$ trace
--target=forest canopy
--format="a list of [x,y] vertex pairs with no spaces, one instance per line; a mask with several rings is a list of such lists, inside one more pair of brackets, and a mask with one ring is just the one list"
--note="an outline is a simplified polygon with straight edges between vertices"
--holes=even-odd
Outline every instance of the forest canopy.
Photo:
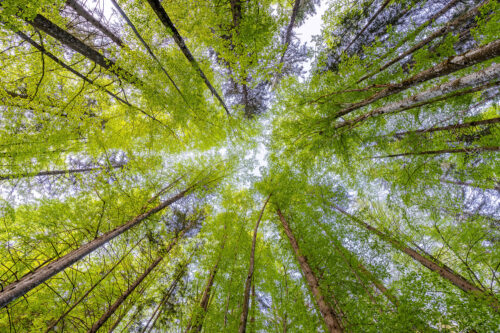
[[[0,332],[500,332],[500,6],[496,0],[227,0],[185,1],[174,0],[2,0],[0,10]],[[322,30],[308,42],[298,29],[311,22]]]

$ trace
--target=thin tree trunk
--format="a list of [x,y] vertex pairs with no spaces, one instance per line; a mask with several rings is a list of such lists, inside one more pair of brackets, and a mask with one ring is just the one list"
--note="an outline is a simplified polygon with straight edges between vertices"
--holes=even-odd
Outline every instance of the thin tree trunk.
[[132,105],[118,96],[112,92],[101,86],[97,84],[92,80],[87,77],[74,69],[58,58],[53,54],[45,49],[42,45],[39,44],[29,37],[22,32],[17,30],[16,34],[24,40],[26,41],[38,50],[58,64],[65,69],[69,71],[86,82],[91,84],[97,87],[101,90],[106,92],[109,95],[120,102],[129,106],[133,106]]
[[186,333],[191,332],[201,332],[204,318],[207,311],[212,289],[214,283],[215,277],[218,271],[218,267],[222,256],[222,252],[225,246],[226,238],[226,234],[221,245],[221,252],[217,259],[216,263],[212,268],[199,304],[200,310],[201,308],[201,313],[197,311],[199,309],[195,309],[191,318],[189,321],[185,331]]
[[249,332],[251,333],[255,332],[255,317],[256,297],[255,288],[255,284],[252,280],[251,295],[251,302],[250,315],[250,319]]
[[350,47],[365,31],[370,25],[392,0],[385,0],[380,7],[369,20],[366,24],[362,29],[353,39],[344,50],[343,53],[347,52]]
[[94,324],[88,332],[89,333],[94,333],[98,331],[101,326],[105,324],[107,320],[111,317],[118,308],[143,281],[162,261],[164,258],[177,243],[184,233],[190,229],[193,224],[194,220],[190,224],[185,227],[174,239],[168,246],[165,250],[164,254],[155,259],[151,265],[130,285],[127,289]]
[[[472,9],[451,22],[447,24],[433,33],[411,48],[397,57],[388,62],[379,68],[375,71],[364,76],[355,83],[359,83],[381,72],[393,64],[403,59],[407,56],[413,53],[429,43],[433,40],[441,36],[450,31],[455,27],[476,16],[479,12],[479,10],[484,4],[481,3]],[[448,10],[450,5],[457,1],[452,1],[449,5],[444,8],[440,13],[445,9]],[[425,26],[431,22],[427,22],[423,25]],[[441,13],[438,17],[442,15]]]
[[438,155],[450,153],[452,154],[457,153],[476,153],[492,151],[493,152],[500,152],[500,147],[490,146],[485,147],[478,147],[458,148],[452,149],[432,150],[428,151],[412,152],[396,154],[380,156],[371,157],[377,159],[396,157],[408,156],[429,155]]
[[147,0],[149,4],[160,20],[163,24],[171,33],[174,40],[192,66],[199,74],[211,92],[219,101],[228,115],[230,115],[229,111],[225,103],[216,90],[212,85],[204,73],[196,60],[193,56],[190,51],[187,47],[182,37],[179,33],[175,26],[166,12],[162,6],[159,0]]
[[258,228],[267,204],[271,196],[271,193],[267,198],[262,208],[254,229],[253,233],[252,244],[250,255],[250,260],[249,269],[245,284],[244,297],[242,309],[242,313],[240,318],[239,333],[246,333],[246,328],[248,316],[249,304],[250,295],[252,278],[253,278],[255,253],[256,244]]
[[126,14],[115,0],[111,0],[112,3],[117,10],[120,14],[123,19],[125,20],[136,36],[138,38],[152,58],[155,60],[174,87],[187,105],[189,106],[187,100],[180,90],[177,85],[167,71],[153,52],[149,46],[139,33],[135,26],[131,21]]
[[[422,106],[433,102],[440,101],[435,99],[452,92],[462,89],[477,86],[469,91],[458,92],[452,96],[458,96],[474,92],[474,89],[481,90],[498,84],[500,77],[500,64],[494,64],[482,70],[459,78],[450,82],[447,82],[419,93],[411,97],[395,102],[386,105],[378,108],[368,113],[363,114],[353,119],[342,122],[335,125],[336,129],[347,126],[351,126],[370,118],[384,114],[394,113]],[[451,98],[451,96],[444,96],[443,99]]]
[[[157,319],[161,313],[161,309],[164,305],[170,298],[174,291],[179,281],[185,273],[185,269],[191,261],[192,255],[191,258],[183,264],[179,271],[175,276],[174,279],[166,293],[156,308],[141,332],[142,333],[148,332],[152,330],[155,324]],[[150,326],[151,321],[154,323]],[[153,317],[155,319],[153,322]]]
[[468,51],[460,55],[451,57],[440,63],[409,78],[380,91],[361,101],[353,104],[335,113],[333,117],[335,119],[348,114],[367,105],[386,97],[390,96],[408,89],[416,85],[432,79],[447,75],[482,62],[496,57],[500,55],[500,40],[496,40],[487,44]]
[[146,212],[139,215],[118,227],[104,234],[90,242],[72,251],[60,258],[39,269],[32,273],[28,273],[19,280],[8,285],[0,292],[0,309],[4,307],[12,301],[23,295],[48,280],[48,279],[72,265],[118,236],[137,225],[144,220],[156,213],[161,211],[182,198],[191,190],[193,186],[191,186]]
[[[0,180],[15,179],[31,177],[45,176],[60,175],[65,175],[77,173],[81,173],[93,171],[98,170],[105,170],[110,168],[94,167],[89,168],[75,169],[59,170],[43,171],[36,173],[15,174],[0,176]],[[110,167],[114,169],[125,167],[124,165],[114,165]]]
[[[284,42],[283,41],[284,48],[277,66],[279,67],[284,61],[286,53],[289,48],[291,41],[292,33],[295,23],[296,18],[300,7],[300,4],[301,0],[295,0],[291,15],[289,24],[287,27]],[[279,80],[279,76],[277,72],[274,78],[271,87],[272,91],[274,89]]]
[[285,56],[291,42],[291,38],[293,29],[295,24],[295,22],[300,6],[300,0],[295,0],[291,15],[289,24],[287,28],[283,45],[285,46],[285,49],[284,49],[280,58],[278,65],[283,63]]
[[94,26],[115,43],[120,47],[124,47],[123,41],[106,27],[90,13],[82,6],[75,0],[66,0],[66,4],[74,10],[78,15],[82,17]]
[[107,58],[100,53],[84,43],[40,14],[38,14],[33,20],[27,21],[30,24],[35,28],[41,30],[75,51],[81,54],[90,60],[113,73],[119,77],[129,82],[143,85],[143,83],[134,75],[116,65],[113,61]]
[[[380,61],[384,60],[389,54],[395,51],[400,47],[413,38],[414,38],[423,30],[433,22],[446,13],[453,7],[462,0],[452,0],[438,12],[431,17],[414,31],[411,33],[406,35],[403,39],[399,41],[397,45],[396,45],[376,60]],[[374,75],[379,72],[380,68],[376,71],[368,74],[363,77],[356,82],[357,84],[368,78],[372,77]],[[397,59],[396,58],[396,62],[402,59],[403,58]]]
[[332,203],[332,207],[351,219],[358,225],[375,234],[409,256],[417,262],[423,265],[423,266],[436,273],[460,289],[469,294],[477,297],[484,298],[495,311],[499,311],[499,303],[494,296],[479,288],[471,282],[435,258],[429,258],[420,254],[415,250],[407,246],[403,243],[390,236],[352,215],[336,205]]
[[128,251],[122,256],[120,260],[113,265],[110,270],[107,271],[106,274],[101,277],[96,283],[92,285],[90,289],[86,292],[71,306],[52,324],[48,326],[48,328],[44,331],[47,333],[50,331],[67,315],[91,293],[109,274],[128,256],[132,250],[134,250],[144,238],[143,237]]
[[[364,276],[368,278],[373,285],[392,303],[397,307],[399,303],[396,297],[384,286],[382,282],[375,277],[363,264],[361,260],[348,250],[339,242],[335,240],[334,244],[340,254],[356,276],[357,276],[358,280],[361,280],[356,271],[359,270]],[[369,297],[372,297],[371,293]]]
[[277,214],[281,222],[285,232],[289,240],[300,266],[305,279],[314,297],[318,307],[327,327],[329,332],[334,333],[339,333],[344,331],[341,325],[338,314],[335,311],[326,301],[320,289],[318,280],[311,268],[306,257],[301,252],[297,242],[285,218],[280,209],[277,209]]
[[416,134],[424,134],[443,131],[453,131],[458,129],[474,127],[484,125],[500,123],[500,116],[495,118],[485,119],[486,120],[473,121],[459,124],[455,124],[444,126],[433,127],[426,129],[415,130],[411,131],[399,132],[393,134],[392,136],[399,138],[405,136]]

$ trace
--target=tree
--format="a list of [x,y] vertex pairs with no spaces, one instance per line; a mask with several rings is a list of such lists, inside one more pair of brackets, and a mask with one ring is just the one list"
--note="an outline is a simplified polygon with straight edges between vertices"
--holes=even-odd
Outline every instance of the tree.
[[[0,9],[0,332],[15,332],[343,332],[496,332],[500,318],[499,280],[499,87],[500,73],[499,4],[493,0],[419,0],[167,1],[3,0]],[[306,43],[301,25],[321,27],[321,33]]]

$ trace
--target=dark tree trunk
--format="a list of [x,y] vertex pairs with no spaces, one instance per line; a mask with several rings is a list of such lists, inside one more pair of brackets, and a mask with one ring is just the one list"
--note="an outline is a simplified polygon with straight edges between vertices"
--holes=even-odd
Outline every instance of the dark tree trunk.
[[130,295],[143,281],[162,261],[164,258],[170,251],[178,242],[185,232],[189,230],[193,224],[194,219],[190,224],[185,227],[174,239],[168,246],[165,250],[164,254],[155,259],[151,265],[130,285],[127,289],[110,307],[91,328],[87,333],[93,333],[97,332],[114,313],[120,306]]
[[162,202],[162,203],[146,212],[141,214],[124,224],[104,234],[90,242],[70,252],[62,257],[35,271],[24,276],[19,280],[8,285],[0,292],[0,308],[4,307],[12,301],[22,296],[28,292],[46,281],[53,276],[69,267],[94,251],[138,224],[154,214],[161,211],[166,208],[171,204],[179,200],[185,196],[191,188],[191,187],[174,196]]
[[377,235],[382,239],[386,241],[409,256],[413,259],[450,282],[457,287],[467,293],[476,297],[482,297],[492,306],[494,310],[498,311],[500,306],[494,295],[492,295],[481,289],[434,257],[426,256],[422,255],[415,250],[407,246],[401,242],[352,215],[348,213],[340,207],[333,205],[334,208],[351,219],[360,226]]
[[94,26],[115,43],[120,47],[124,47],[123,41],[106,27],[97,19],[82,6],[75,0],[66,0],[66,4],[74,10],[78,15],[82,17]]
[[[429,44],[433,40],[441,36],[450,31],[455,27],[458,26],[466,21],[471,19],[479,13],[479,8],[485,5],[482,3],[472,9],[451,22],[447,24],[433,33],[411,48],[397,57],[396,57],[379,68],[375,71],[364,76],[355,83],[359,83],[381,72],[393,64],[399,61],[412,54],[424,46]],[[424,27],[441,15],[454,5],[457,0],[452,1],[436,15],[431,18],[428,22],[424,23]]]
[[84,43],[40,14],[39,14],[32,20],[28,21],[33,27],[46,33],[73,50],[81,54],[90,60],[113,73],[119,77],[131,83],[143,85],[141,81],[137,77],[116,65],[113,61],[105,57],[100,53]]
[[149,4],[160,20],[163,24],[171,33],[174,40],[192,66],[199,74],[204,81],[206,85],[214,96],[218,99],[228,115],[230,114],[228,109],[223,100],[212,85],[204,73],[196,60],[193,56],[190,51],[187,47],[182,37],[179,33],[175,26],[166,12],[162,6],[159,0],[147,0]]
[[[42,171],[37,173],[15,174],[10,175],[0,176],[0,180],[15,179],[31,177],[45,176],[60,175],[65,175],[77,173],[81,173],[99,170],[105,170],[108,168],[96,167],[90,167],[92,168],[72,169],[64,170],[60,170]],[[123,168],[124,165],[114,165],[116,166],[111,166],[111,168]]]

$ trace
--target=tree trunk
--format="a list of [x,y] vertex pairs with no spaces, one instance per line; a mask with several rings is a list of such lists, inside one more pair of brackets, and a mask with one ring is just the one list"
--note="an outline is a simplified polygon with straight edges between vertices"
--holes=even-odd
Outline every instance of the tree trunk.
[[90,13],[82,6],[75,0],[66,0],[66,4],[74,10],[78,15],[82,17],[90,23],[108,37],[115,43],[120,47],[124,47],[123,41],[106,27]]
[[73,50],[81,54],[90,60],[113,73],[119,77],[130,83],[143,84],[137,77],[116,65],[113,61],[105,57],[100,53],[87,45],[78,39],[43,16],[39,14],[32,20],[26,21],[35,28],[40,30],[46,33]]
[[143,281],[162,261],[164,258],[177,243],[187,230],[188,230],[192,227],[194,220],[190,224],[185,227],[174,239],[168,246],[165,250],[164,254],[156,258],[153,262],[126,290],[110,307],[91,328],[87,333],[93,333],[97,332],[102,325],[110,318],[119,307],[130,295]]
[[[94,167],[89,168],[75,169],[59,170],[43,171],[36,173],[15,174],[0,176],[0,180],[15,179],[30,177],[46,176],[59,175],[65,175],[77,173],[81,173],[93,171],[98,170],[105,170],[110,168]],[[124,165],[115,165],[110,167],[115,169],[124,167]]]
[[245,284],[244,297],[242,309],[242,313],[240,318],[239,333],[246,333],[246,328],[248,316],[249,304],[250,294],[253,275],[254,269],[254,264],[255,252],[257,236],[258,228],[267,204],[271,196],[271,193],[267,198],[263,206],[257,221],[253,232],[252,245],[250,255],[250,260],[249,269]]
[[[456,96],[464,95],[479,90],[483,90],[497,84],[500,77],[500,64],[494,64],[482,70],[459,78],[450,82],[447,82],[414,95],[414,96],[380,107],[368,113],[363,114],[353,119],[335,124],[336,129],[357,124],[373,117],[385,114],[400,112],[435,102],[441,100],[441,96],[445,99]],[[476,86],[470,90],[460,91],[450,96],[442,96],[458,90]]]
[[400,157],[405,156],[428,155],[438,155],[450,153],[475,153],[492,151],[493,152],[500,152],[500,147],[470,147],[466,148],[447,149],[437,150],[425,151],[417,152],[413,152],[396,154],[381,156],[374,156],[373,158],[379,159],[383,158]]
[[112,97],[125,105],[132,106],[132,105],[115,94],[107,89],[99,85],[92,80],[87,77],[74,69],[58,58],[53,54],[45,49],[42,45],[39,44],[29,37],[22,32],[17,30],[16,34],[35,48],[58,64],[65,69],[69,71],[86,82],[91,84],[97,87],[101,90],[105,92]]
[[128,251],[123,255],[121,259],[112,266],[111,269],[106,272],[106,274],[101,277],[96,283],[92,285],[90,289],[86,292],[56,320],[53,324],[49,325],[45,332],[46,333],[50,331],[67,315],[91,293],[109,274],[113,272],[113,271],[128,255],[134,249],[135,249],[144,238],[143,237]]
[[121,16],[127,23],[137,37],[146,49],[150,56],[155,60],[174,87],[177,91],[186,104],[189,105],[185,97],[180,90],[177,85],[167,71],[153,52],[149,46],[139,33],[135,26],[131,21],[126,14],[115,0],[111,0],[112,3],[117,10]]
[[393,134],[394,137],[400,138],[404,136],[416,134],[424,134],[443,131],[453,131],[459,129],[465,128],[476,127],[482,125],[496,124],[500,122],[500,117],[495,117],[497,118],[493,118],[482,120],[474,121],[458,124],[454,124],[445,126],[437,127],[432,127],[427,129],[423,129],[411,131],[399,132]]
[[25,294],[34,288],[48,280],[48,279],[72,265],[118,236],[137,225],[144,220],[156,213],[161,211],[173,203],[184,197],[192,187],[189,187],[176,195],[164,201],[157,206],[144,213],[137,216],[126,223],[110,231],[72,251],[62,257],[35,271],[24,276],[19,280],[8,285],[0,292],[0,309],[4,307],[12,301]]
[[437,259],[433,257],[426,257],[392,237],[352,215],[336,205],[332,204],[333,207],[340,212],[348,217],[362,227],[369,231],[374,233],[378,236],[406,254],[430,270],[438,274],[443,278],[447,280],[465,292],[476,297],[484,298],[495,311],[498,311],[500,306],[494,295],[489,294],[476,286],[465,278]]
[[[450,31],[455,27],[476,16],[479,12],[480,7],[481,7],[485,4],[481,3],[469,11],[462,15],[456,19],[450,22],[427,37],[420,42],[415,45],[408,50],[385,64],[379,68],[375,71],[364,76],[355,83],[359,83],[381,72],[393,64],[403,59],[428,44],[433,40],[441,36]],[[423,27],[427,26],[431,22],[440,16],[455,4],[458,0],[453,0],[439,12],[425,23],[424,23]]]
[[376,18],[385,8],[392,0],[385,0],[380,7],[369,20],[366,24],[362,29],[353,39],[344,50],[343,52],[346,53],[350,47],[365,31]]
[[335,113],[334,118],[335,119],[348,114],[354,111],[381,99],[390,96],[408,89],[416,85],[432,79],[447,75],[482,62],[496,57],[500,55],[500,40],[496,40],[485,45],[476,48],[459,55],[451,57],[440,63],[409,78],[380,91],[361,101],[353,104]]
[[201,310],[201,313],[197,311],[199,309],[195,309],[192,317],[189,321],[187,327],[185,331],[186,333],[191,332],[201,332],[202,328],[202,323],[208,308],[208,306],[215,277],[218,271],[218,266],[220,262],[222,255],[222,250],[224,249],[226,240],[226,234],[221,245],[221,252],[216,262],[211,271],[201,298],[199,306]]
[[321,292],[318,280],[311,268],[305,256],[301,254],[301,252],[297,242],[286,220],[281,211],[277,208],[277,214],[280,220],[298,261],[304,277],[314,297],[318,307],[327,327],[329,332],[334,333],[339,333],[343,331],[338,315],[330,305],[326,301]]
[[162,6],[159,0],[147,0],[149,4],[160,20],[163,24],[171,33],[174,40],[192,66],[198,73],[201,77],[211,92],[219,101],[228,115],[230,114],[228,109],[223,100],[212,85],[193,56],[190,51],[187,47],[182,37],[176,28],[168,15]]

